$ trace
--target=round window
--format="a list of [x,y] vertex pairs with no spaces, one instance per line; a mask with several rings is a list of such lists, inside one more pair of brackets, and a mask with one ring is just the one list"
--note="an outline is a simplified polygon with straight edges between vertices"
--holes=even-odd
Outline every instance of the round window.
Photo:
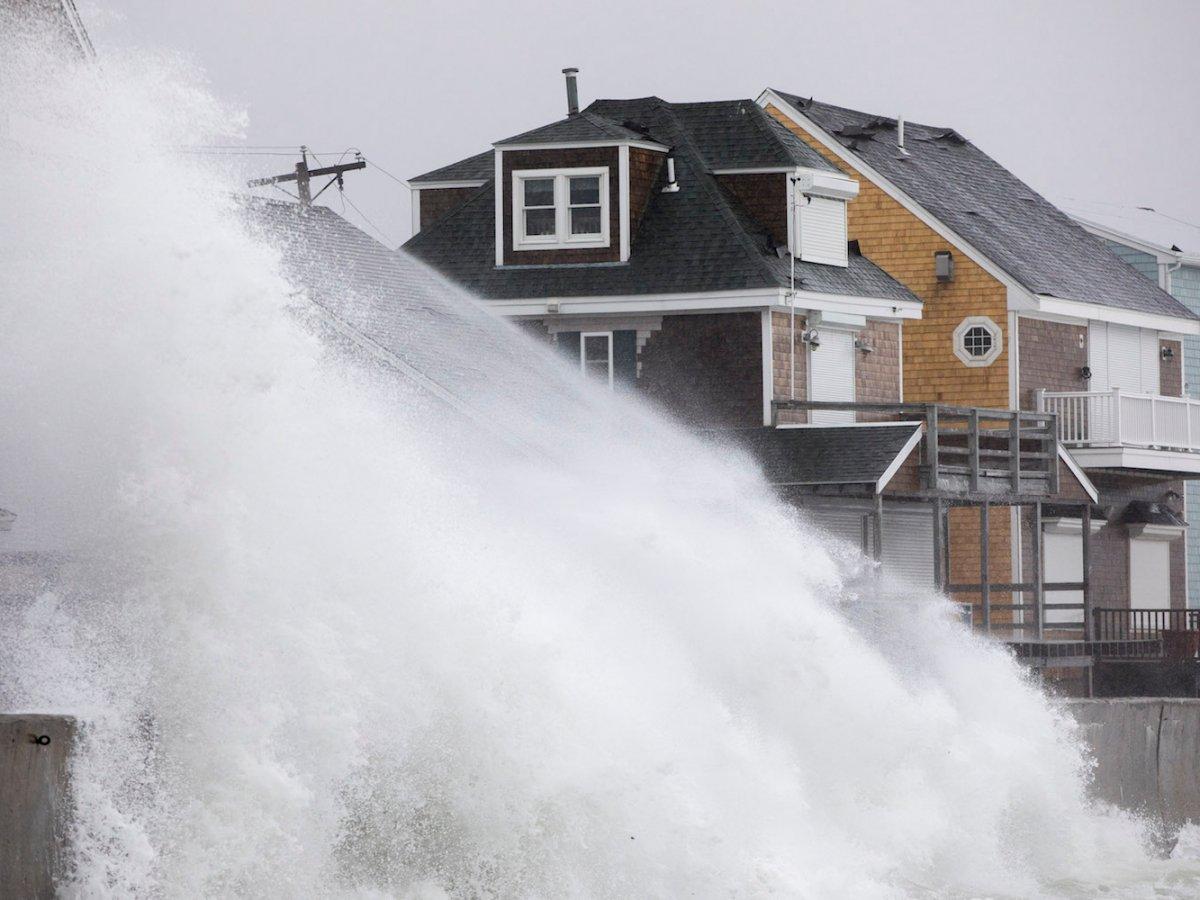
[[976,316],[965,319],[954,331],[954,352],[965,365],[975,367],[990,365],[998,356],[1001,350],[1002,336],[999,326],[988,317]]

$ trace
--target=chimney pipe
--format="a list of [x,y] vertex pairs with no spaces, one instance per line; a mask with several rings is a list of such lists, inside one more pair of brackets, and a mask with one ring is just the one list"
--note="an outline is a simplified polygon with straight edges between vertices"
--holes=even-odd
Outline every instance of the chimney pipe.
[[898,140],[898,146],[901,151],[906,151],[905,144],[905,121],[902,116],[898,118],[897,126]]
[[566,86],[568,106],[568,115],[577,115],[579,111],[578,93],[576,76],[579,70],[573,67],[562,69],[562,72],[566,78]]

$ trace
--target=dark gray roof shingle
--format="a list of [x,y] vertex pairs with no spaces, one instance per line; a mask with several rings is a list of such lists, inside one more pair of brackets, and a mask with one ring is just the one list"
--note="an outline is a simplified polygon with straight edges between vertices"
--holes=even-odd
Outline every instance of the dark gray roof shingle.
[[472,181],[484,181],[494,177],[494,151],[490,150],[431,171],[411,179],[409,183]]
[[862,426],[740,429],[712,433],[730,440],[747,451],[759,462],[768,481],[777,485],[854,484],[875,484],[901,453],[908,442],[920,427],[919,423],[898,423],[873,426]]
[[1118,258],[1097,238],[953,129],[905,121],[905,155],[897,147],[897,120],[774,91],[979,250],[1031,293],[1174,317],[1195,318],[1185,307]]
[[[782,126],[756,103],[749,100],[670,104],[671,108],[683,128],[687,130],[704,162],[710,169],[787,167],[800,166],[830,171],[837,171],[822,156]],[[602,109],[609,101],[597,101],[597,106]]]
[[533,129],[498,142],[497,146],[510,144],[603,141],[640,141],[653,140],[646,133],[632,129],[595,113],[589,109],[550,124]]
[[[654,189],[635,237],[628,263],[568,266],[495,266],[494,193],[490,182],[455,210],[407,242],[403,248],[479,296],[491,299],[584,296],[601,296],[780,288],[788,286],[790,260],[779,257],[769,237],[718,184],[684,121],[672,105],[655,97],[625,101],[605,100],[592,104],[609,120],[637,122],[663,144],[674,148],[679,192],[667,193]],[[920,302],[911,292],[865,258],[852,254],[848,268],[797,261],[797,284],[801,289],[836,295]],[[754,129],[752,141],[762,141],[761,134]]]

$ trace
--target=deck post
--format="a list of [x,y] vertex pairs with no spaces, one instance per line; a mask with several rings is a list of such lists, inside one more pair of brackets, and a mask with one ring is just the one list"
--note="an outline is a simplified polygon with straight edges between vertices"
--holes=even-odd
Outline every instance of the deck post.
[[874,558],[876,562],[881,562],[883,557],[883,498],[882,494],[875,494],[875,506],[874,521],[875,535]]
[[980,467],[979,426],[979,414],[977,408],[971,408],[968,415],[968,450],[969,488],[972,493],[978,492],[979,488]]
[[1018,411],[1013,413],[1009,423],[1009,445],[1011,490],[1013,494],[1019,494],[1021,487],[1020,427],[1021,415]]
[[929,478],[928,488],[934,491],[938,490],[939,472],[938,421],[938,409],[936,404],[928,404],[926,408],[926,460],[928,468]]
[[931,502],[933,521],[933,571],[935,588],[940,591],[946,586],[942,576],[943,570],[943,505],[941,497],[937,496]]
[[989,565],[989,501],[985,498],[980,505],[980,572],[982,625],[984,632],[990,634],[991,628],[991,607]]
[[1095,625],[1090,586],[1090,559],[1091,507],[1090,503],[1085,503],[1081,515],[1082,524],[1081,533],[1082,589],[1084,632],[1084,639],[1098,640],[1098,632]]
[[1040,640],[1044,637],[1045,608],[1043,552],[1044,551],[1042,529],[1042,504],[1039,499],[1033,506],[1033,519],[1031,540],[1034,593],[1035,633],[1036,638]]

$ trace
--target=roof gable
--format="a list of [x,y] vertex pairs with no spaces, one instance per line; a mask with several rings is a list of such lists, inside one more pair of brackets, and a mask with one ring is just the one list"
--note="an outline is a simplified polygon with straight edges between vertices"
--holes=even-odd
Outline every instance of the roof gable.
[[1060,210],[953,129],[905,121],[905,152],[898,148],[897,120],[829,104],[780,91],[773,91],[845,148],[895,185],[937,219],[968,242],[1032,294],[1176,318],[1196,318],[1174,298],[1151,283]]

